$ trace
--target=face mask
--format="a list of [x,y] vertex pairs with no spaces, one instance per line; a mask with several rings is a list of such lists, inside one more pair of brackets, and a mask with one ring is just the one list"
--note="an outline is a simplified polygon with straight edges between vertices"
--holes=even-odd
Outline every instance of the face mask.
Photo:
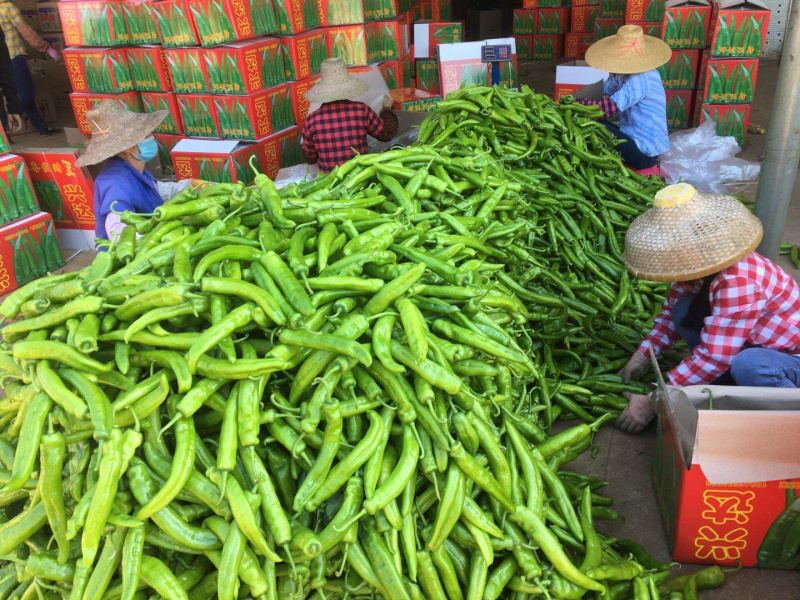
[[147,162],[155,157],[158,152],[158,146],[153,136],[147,138],[138,144],[139,153],[134,156],[143,162]]

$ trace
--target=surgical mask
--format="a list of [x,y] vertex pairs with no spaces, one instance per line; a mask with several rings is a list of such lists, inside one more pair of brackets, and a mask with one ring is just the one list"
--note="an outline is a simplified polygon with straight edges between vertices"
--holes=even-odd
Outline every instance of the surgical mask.
[[158,146],[153,136],[150,136],[138,144],[139,152],[135,157],[145,163],[154,158],[158,152]]

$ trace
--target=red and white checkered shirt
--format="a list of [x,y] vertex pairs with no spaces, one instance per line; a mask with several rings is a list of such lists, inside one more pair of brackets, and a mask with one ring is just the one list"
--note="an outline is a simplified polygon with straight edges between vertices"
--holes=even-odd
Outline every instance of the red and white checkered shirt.
[[390,141],[397,134],[397,118],[390,110],[382,110],[380,116],[365,103],[344,100],[326,103],[308,116],[303,129],[302,150],[307,163],[317,163],[322,172],[330,172],[335,166],[343,164],[358,154],[367,152],[367,134],[381,141]]
[[[669,383],[676,386],[685,386],[712,382],[727,370],[733,357],[746,346],[757,346],[781,351],[791,354],[800,354],[800,288],[791,276],[770,260],[754,252],[741,261],[719,273],[711,284],[709,292],[711,315],[706,318],[701,333],[701,342],[688,357],[668,374]],[[680,338],[671,319],[671,311],[677,301],[688,294],[698,292],[703,280],[674,283],[651,332],[637,350],[649,357],[648,346],[652,346],[657,356],[668,351]]]

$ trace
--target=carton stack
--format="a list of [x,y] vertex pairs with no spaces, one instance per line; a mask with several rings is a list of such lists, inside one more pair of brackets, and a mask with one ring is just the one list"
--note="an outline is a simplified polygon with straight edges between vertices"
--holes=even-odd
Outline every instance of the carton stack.
[[441,88],[439,74],[439,48],[441,44],[458,43],[463,42],[464,30],[464,22],[436,22],[424,20],[413,24],[413,35],[415,59],[416,87],[423,92],[437,96],[441,95]]
[[600,0],[573,0],[571,9],[570,30],[564,37],[564,59],[583,60],[587,49],[595,40],[595,22],[601,13]]
[[599,12],[594,24],[595,40],[602,39],[616,33],[620,26],[624,24],[624,20],[626,7],[626,0],[599,0],[600,4]]
[[537,0],[533,1],[540,6],[514,10],[513,30],[518,58],[525,60],[552,60],[561,58],[563,54],[565,35],[570,29],[570,22],[571,8],[558,6],[543,6]]
[[22,156],[9,153],[9,143],[0,127],[0,294],[5,294],[64,265],[62,255],[51,215],[40,210],[26,162]]
[[625,13],[624,20],[625,24],[640,25],[646,34],[654,37],[661,38],[665,13],[665,0],[628,0],[625,9]]

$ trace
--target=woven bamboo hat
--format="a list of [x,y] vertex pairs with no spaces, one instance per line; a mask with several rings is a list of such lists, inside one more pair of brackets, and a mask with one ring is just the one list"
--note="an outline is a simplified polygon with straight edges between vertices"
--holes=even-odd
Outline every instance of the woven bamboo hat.
[[620,27],[616,34],[599,40],[590,46],[585,55],[585,60],[591,67],[611,73],[626,74],[642,73],[658,68],[669,61],[672,53],[671,48],[663,41],[651,36],[644,35],[642,28],[637,25],[625,25]]
[[720,271],[736,263],[754,251],[762,239],[763,231],[760,221],[740,202],[731,196],[699,193],[690,184],[681,183],[664,188],[656,194],[653,207],[635,220],[628,229],[625,239],[624,260],[626,267],[637,277],[652,281],[687,281],[701,278]]
[[316,84],[306,92],[305,97],[309,103],[322,103],[343,100],[353,100],[366,93],[369,89],[369,84],[349,74],[344,61],[338,58],[325,59],[321,64],[320,78]]
[[86,113],[86,119],[90,127],[92,134],[90,141],[84,154],[80,156],[76,162],[76,166],[87,166],[99,163],[136,145],[151,135],[155,129],[168,114],[167,110],[162,110],[146,114],[133,112],[129,110],[118,101],[108,99],[101,102]]

